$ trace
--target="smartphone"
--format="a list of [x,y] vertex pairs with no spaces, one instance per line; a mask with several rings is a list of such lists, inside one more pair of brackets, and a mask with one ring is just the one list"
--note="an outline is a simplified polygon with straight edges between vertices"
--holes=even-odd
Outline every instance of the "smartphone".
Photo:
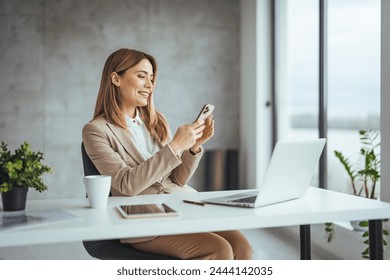
[[200,112],[195,121],[195,122],[199,120],[204,120],[211,115],[215,107],[214,105],[210,104],[205,104],[202,108]]

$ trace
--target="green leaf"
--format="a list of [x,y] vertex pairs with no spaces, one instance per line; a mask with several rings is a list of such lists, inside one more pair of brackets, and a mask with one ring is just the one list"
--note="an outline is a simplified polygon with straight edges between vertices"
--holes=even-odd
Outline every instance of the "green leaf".
[[359,226],[364,227],[368,227],[369,225],[368,221],[361,221],[360,223],[359,221]]
[[344,167],[348,174],[351,180],[351,181],[355,181],[354,180],[356,176],[355,172],[352,169],[352,167],[349,161],[342,153],[338,151],[334,151],[335,155],[339,160]]

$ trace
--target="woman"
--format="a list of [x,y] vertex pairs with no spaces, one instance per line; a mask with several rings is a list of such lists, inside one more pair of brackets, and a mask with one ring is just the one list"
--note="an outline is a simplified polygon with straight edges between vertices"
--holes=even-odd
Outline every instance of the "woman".
[[[150,55],[139,51],[128,49],[119,49],[109,56],[104,67],[93,120],[83,127],[83,141],[88,155],[101,174],[112,176],[112,183],[111,192],[113,196],[129,196],[149,194],[159,194],[189,191],[195,191],[186,185],[196,169],[203,153],[202,144],[206,143],[214,134],[214,121],[211,116],[205,120],[181,126],[171,139],[169,126],[163,115],[154,108],[153,97],[157,74],[157,65],[155,59]],[[252,250],[246,238],[238,231],[228,231],[226,232],[193,234],[125,239],[121,239],[121,243],[129,243],[138,250],[158,254],[167,255],[182,259],[251,259]]]

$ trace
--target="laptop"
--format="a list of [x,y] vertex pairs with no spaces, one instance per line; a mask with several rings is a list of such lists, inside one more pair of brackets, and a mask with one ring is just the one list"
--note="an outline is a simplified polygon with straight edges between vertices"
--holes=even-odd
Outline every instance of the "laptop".
[[305,195],[313,175],[318,165],[319,160],[327,140],[322,138],[320,139],[301,141],[283,141],[277,142],[264,178],[262,183],[259,188],[233,195],[201,200],[205,203],[242,207],[254,208],[299,198]]

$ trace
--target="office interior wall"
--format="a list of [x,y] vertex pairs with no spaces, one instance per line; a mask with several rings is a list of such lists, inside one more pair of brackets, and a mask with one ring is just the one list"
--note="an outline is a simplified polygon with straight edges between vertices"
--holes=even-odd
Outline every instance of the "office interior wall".
[[272,67],[271,56],[272,48],[271,9],[272,1],[256,0],[240,0],[240,40],[241,44],[240,51],[240,61],[241,65],[240,78],[240,110],[241,114],[240,123],[240,169],[241,187],[250,188],[255,188],[260,185],[269,161],[271,153],[271,141],[272,137],[271,128],[271,107],[266,105],[270,99],[272,79]]
[[[44,179],[50,190],[41,194],[30,189],[28,199],[85,196],[82,180],[83,175],[80,148],[82,127],[92,117],[104,62],[110,53],[122,47],[139,49],[150,53],[156,57],[159,65],[159,74],[155,96],[155,104],[167,117],[174,133],[179,125],[192,122],[204,103],[212,103],[216,105],[215,113],[216,129],[214,138],[205,145],[205,149],[238,149],[239,127],[239,2],[235,0],[201,0],[193,1],[171,0],[125,0],[30,0],[0,1],[0,140],[6,142],[12,150],[26,140],[31,143],[33,149],[44,151],[45,163],[53,167],[53,173],[45,175]],[[203,161],[190,183],[194,187],[201,190],[203,179]]]
[[256,142],[256,130],[252,128],[257,127],[256,108],[257,93],[256,80],[256,24],[257,15],[256,10],[256,1],[246,0],[240,0],[240,43],[240,62],[241,66],[240,77],[241,81],[240,86],[241,97],[240,108],[241,114],[240,123],[241,121],[240,130],[240,187],[256,183],[256,175],[257,163],[256,156],[258,149]]
[[390,0],[382,0],[381,5],[381,171],[381,199],[390,203],[390,173],[385,171],[390,169],[390,113],[389,106],[390,108],[390,81],[388,77],[390,77],[390,19],[388,16],[390,13]]

